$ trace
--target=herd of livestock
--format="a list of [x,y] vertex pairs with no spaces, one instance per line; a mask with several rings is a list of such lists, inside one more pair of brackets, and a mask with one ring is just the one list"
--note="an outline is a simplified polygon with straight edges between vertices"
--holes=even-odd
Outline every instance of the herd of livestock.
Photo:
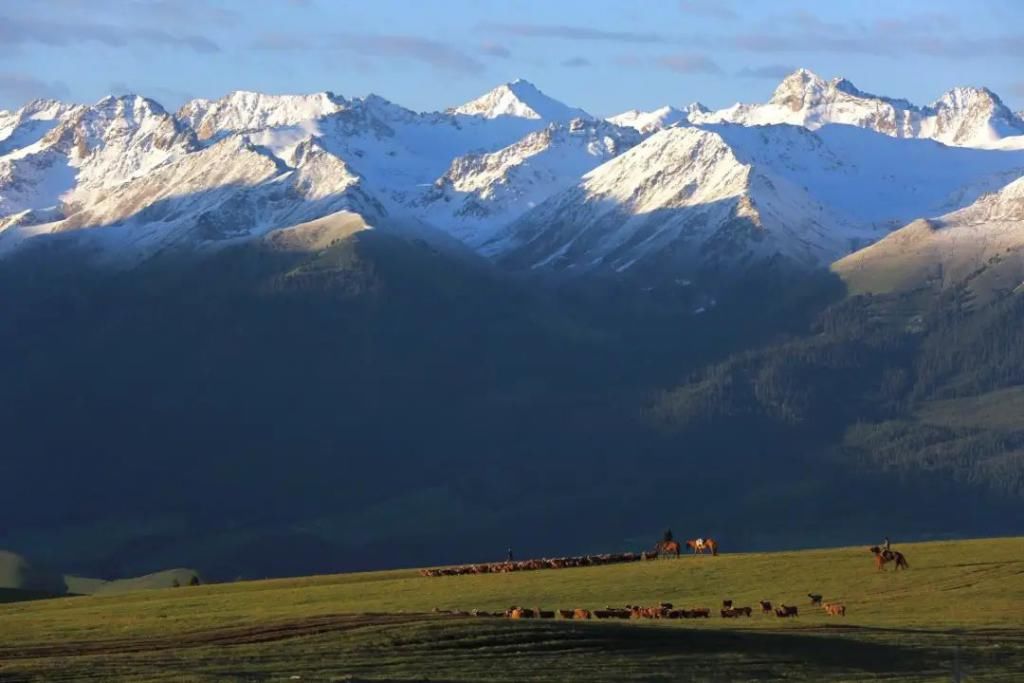
[[545,569],[556,569],[576,567],[596,566],[637,561],[644,559],[645,555],[641,553],[618,553],[555,558],[534,559],[466,565],[453,567],[426,569],[420,569],[420,575],[428,577],[469,575],[474,574],[504,573]]
[[[712,608],[702,607],[687,609],[676,609],[672,603],[661,603],[655,606],[641,606],[627,605],[622,608],[609,607],[592,610],[578,608],[572,609],[544,610],[540,608],[528,608],[513,606],[503,611],[493,612],[474,610],[469,612],[435,609],[435,612],[464,616],[487,617],[502,617],[512,619],[551,619],[555,618],[583,620],[596,619],[690,619],[711,618]],[[760,601],[760,612],[780,618],[799,617],[798,607],[784,604],[775,607],[770,601]],[[755,609],[748,606],[734,606],[732,600],[724,600],[718,614],[723,618],[751,617]],[[820,606],[829,616],[846,616],[846,607],[841,603],[823,603],[811,595],[811,605]]]

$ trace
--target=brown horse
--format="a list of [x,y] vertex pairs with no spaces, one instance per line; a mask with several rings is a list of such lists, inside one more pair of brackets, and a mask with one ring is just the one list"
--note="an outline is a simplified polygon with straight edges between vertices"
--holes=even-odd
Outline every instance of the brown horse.
[[909,569],[909,565],[905,557],[901,552],[892,550],[883,550],[876,546],[874,546],[869,549],[875,557],[875,563],[877,571],[884,571],[885,565],[889,562],[895,562],[895,570]]
[[695,539],[686,542],[687,547],[691,549],[694,554],[701,554],[709,552],[714,556],[717,556],[718,552],[718,543],[713,539],[707,538],[709,539]]
[[654,548],[654,552],[655,556],[659,556],[662,554],[666,554],[670,555],[674,554],[677,559],[680,555],[681,549],[680,543],[674,540],[664,541],[664,540],[657,543]]

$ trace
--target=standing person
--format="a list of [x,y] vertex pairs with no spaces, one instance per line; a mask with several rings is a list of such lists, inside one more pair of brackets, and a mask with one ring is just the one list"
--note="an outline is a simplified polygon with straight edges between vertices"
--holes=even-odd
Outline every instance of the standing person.
[[511,547],[507,547],[507,561],[509,562],[513,562],[513,553]]

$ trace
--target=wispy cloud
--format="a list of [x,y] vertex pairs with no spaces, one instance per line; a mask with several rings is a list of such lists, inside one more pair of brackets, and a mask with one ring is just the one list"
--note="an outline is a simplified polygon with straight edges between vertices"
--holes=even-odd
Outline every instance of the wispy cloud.
[[479,26],[483,30],[500,34],[522,37],[549,38],[582,41],[600,41],[634,43],[660,43],[671,42],[671,37],[658,33],[646,32],[612,31],[588,27],[568,25],[554,25],[523,23],[501,23],[485,22]]
[[873,55],[893,58],[907,55],[922,55],[941,58],[960,59],[1000,57],[1024,57],[1024,32],[984,36],[970,36],[960,32],[957,18],[941,13],[925,13],[901,17],[889,17],[845,23],[826,20],[808,10],[796,10],[775,16],[771,22],[772,30],[747,31],[733,34],[725,46],[742,51],[771,54],[832,53]]
[[39,98],[46,98],[61,99],[69,96],[70,90],[66,84],[60,81],[45,81],[34,77],[28,74],[11,72],[0,72],[0,93],[7,99],[17,102],[23,102]]
[[786,77],[795,70],[795,67],[778,64],[773,64],[754,67],[745,67],[737,71],[736,75],[745,78],[773,79],[780,79]]
[[439,69],[465,73],[477,73],[486,69],[481,62],[452,45],[431,39],[408,35],[370,34],[347,33],[338,35],[333,47],[337,49],[378,57],[407,59],[424,63]]
[[672,54],[657,57],[654,61],[657,66],[674,72],[688,74],[715,74],[722,73],[721,67],[713,60],[703,55],[695,54]]
[[316,36],[281,33],[268,33],[257,37],[249,44],[255,49],[273,51],[341,51],[350,52],[361,57],[371,57],[409,60],[426,64],[442,70],[465,73],[479,73],[485,69],[484,64],[474,57],[452,45],[431,39],[411,35],[344,33]]
[[320,46],[319,42],[314,42],[307,36],[301,36],[294,34],[276,33],[265,33],[256,37],[250,42],[250,47],[258,50],[277,51],[294,51],[318,49]]
[[479,52],[487,56],[492,57],[506,59],[511,58],[511,51],[505,46],[494,42],[486,41],[479,46]]
[[736,11],[727,3],[720,0],[680,0],[679,5],[681,10],[687,13],[697,15],[710,17],[723,20],[733,20],[738,18]]
[[564,67],[575,68],[579,68],[592,66],[592,62],[586,58],[581,56],[577,56],[565,60],[560,64]]
[[86,43],[97,43],[111,47],[122,47],[132,44],[142,44],[181,47],[203,53],[220,52],[220,46],[210,38],[197,34],[186,34],[172,33],[161,29],[142,27],[128,28],[114,25],[82,21],[64,22],[35,18],[20,18],[0,15],[0,45],[35,44],[60,47]]

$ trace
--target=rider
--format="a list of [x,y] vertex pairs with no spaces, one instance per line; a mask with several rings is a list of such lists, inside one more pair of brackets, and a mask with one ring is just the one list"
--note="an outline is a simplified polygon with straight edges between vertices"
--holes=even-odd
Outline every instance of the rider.
[[889,552],[891,548],[890,547],[890,539],[886,536],[884,539],[883,545],[883,549],[885,552]]
[[667,543],[673,541],[673,535],[671,529],[666,529],[663,535],[663,542]]

